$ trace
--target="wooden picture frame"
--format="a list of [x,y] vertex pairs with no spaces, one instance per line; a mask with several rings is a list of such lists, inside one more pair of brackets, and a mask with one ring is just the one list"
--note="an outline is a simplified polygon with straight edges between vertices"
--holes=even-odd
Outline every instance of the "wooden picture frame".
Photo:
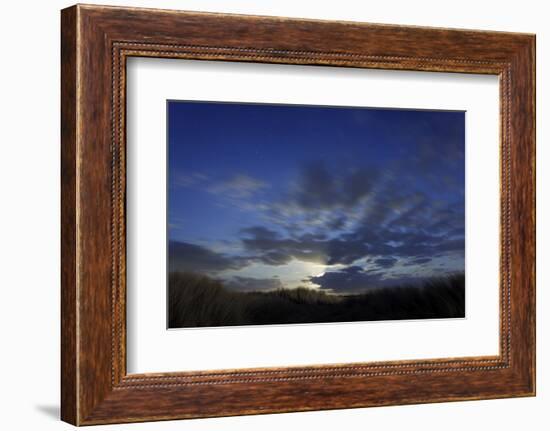
[[[62,11],[61,46],[62,54],[61,133],[62,143],[62,232],[61,419],[75,425],[83,425],[406,404],[526,396],[535,395],[535,35],[525,34],[415,27],[111,7],[77,5]],[[236,370],[143,374],[126,374],[125,194],[125,64],[130,56],[334,66],[361,68],[494,74],[500,77],[501,214],[500,223],[500,354],[495,356]]]

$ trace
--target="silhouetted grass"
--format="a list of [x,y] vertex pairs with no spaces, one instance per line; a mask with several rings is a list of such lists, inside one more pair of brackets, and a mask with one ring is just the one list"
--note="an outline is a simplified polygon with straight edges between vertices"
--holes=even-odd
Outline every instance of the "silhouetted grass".
[[225,289],[221,282],[193,273],[170,273],[169,280],[169,328],[273,324],[339,322],[465,317],[465,283],[463,274],[429,280],[421,286],[399,286],[375,289],[354,295],[331,295],[324,292],[305,288],[291,289],[281,289],[270,291],[238,292]]
[[192,273],[171,273],[169,277],[169,296],[168,300],[169,316],[169,327],[223,326],[228,325],[236,325],[245,320],[245,302],[242,294],[224,289],[219,281],[213,280],[205,276]]

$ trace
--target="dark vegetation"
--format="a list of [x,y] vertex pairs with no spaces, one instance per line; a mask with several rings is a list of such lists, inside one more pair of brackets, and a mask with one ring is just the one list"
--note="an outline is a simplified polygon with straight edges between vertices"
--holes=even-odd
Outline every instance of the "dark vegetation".
[[188,272],[170,273],[169,280],[169,328],[275,324],[337,322],[465,317],[465,283],[463,274],[428,280],[421,286],[399,286],[368,290],[360,294],[340,295],[333,295],[305,288],[247,292],[232,291],[224,288],[221,282],[202,275]]

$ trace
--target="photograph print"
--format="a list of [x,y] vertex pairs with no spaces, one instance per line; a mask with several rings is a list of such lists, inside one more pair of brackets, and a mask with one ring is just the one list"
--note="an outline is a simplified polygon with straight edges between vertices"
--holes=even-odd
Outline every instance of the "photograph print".
[[167,294],[168,328],[212,327],[459,318],[465,318],[465,111],[454,111],[188,101],[167,101],[168,186]]

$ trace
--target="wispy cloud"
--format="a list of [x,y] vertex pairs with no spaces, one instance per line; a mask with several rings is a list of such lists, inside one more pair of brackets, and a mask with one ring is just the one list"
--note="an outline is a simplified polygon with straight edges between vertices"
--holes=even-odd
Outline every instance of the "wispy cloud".
[[193,172],[189,173],[177,173],[174,175],[173,184],[177,187],[191,187],[200,185],[205,183],[209,181],[209,176],[203,173],[197,172]]
[[403,275],[395,277],[387,276],[386,272],[374,270],[366,270],[359,266],[351,266],[338,271],[327,272],[319,276],[310,277],[309,281],[319,286],[319,289],[341,294],[362,292],[369,289],[381,288],[386,286],[391,287],[399,285],[413,285],[422,282],[425,278],[408,275]]
[[250,197],[259,191],[268,187],[268,185],[263,181],[244,174],[237,174],[226,180],[213,183],[207,189],[210,193],[224,196],[235,199],[244,199]]
[[169,263],[170,271],[218,272],[231,269],[236,270],[243,268],[249,264],[249,258],[238,256],[233,256],[216,252],[206,247],[185,242],[170,241],[169,246]]

